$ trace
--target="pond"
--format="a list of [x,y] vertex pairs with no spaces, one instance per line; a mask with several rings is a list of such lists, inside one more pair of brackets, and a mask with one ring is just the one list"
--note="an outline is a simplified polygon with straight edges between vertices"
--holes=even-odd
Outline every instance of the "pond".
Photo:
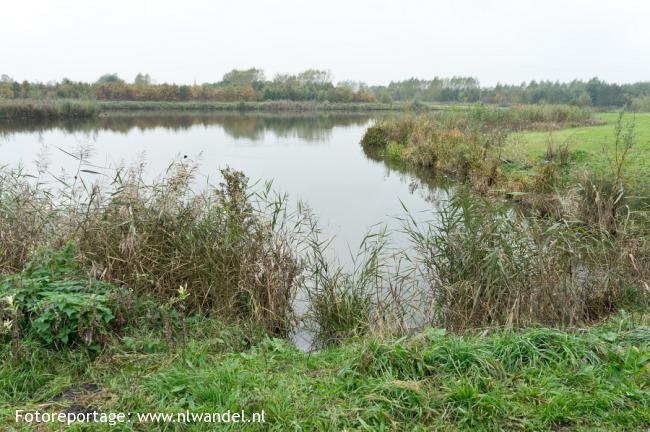
[[426,178],[386,164],[365,154],[359,143],[366,128],[376,119],[370,114],[273,114],[261,113],[187,114],[131,113],[111,115],[91,120],[44,123],[14,123],[0,125],[0,163],[9,166],[23,165],[27,170],[36,171],[36,160],[47,161],[48,172],[56,176],[62,171],[75,172],[78,163],[66,153],[76,152],[80,146],[91,148],[91,161],[95,166],[110,168],[145,161],[147,174],[153,177],[163,172],[171,162],[186,157],[199,162],[199,175],[218,183],[220,168],[230,167],[244,172],[254,182],[273,181],[274,190],[288,194],[291,200],[303,200],[314,211],[325,234],[334,237],[333,252],[343,261],[348,260],[368,231],[382,224],[397,232],[400,223],[393,218],[404,213],[403,205],[413,214],[429,220],[446,201],[447,192]]

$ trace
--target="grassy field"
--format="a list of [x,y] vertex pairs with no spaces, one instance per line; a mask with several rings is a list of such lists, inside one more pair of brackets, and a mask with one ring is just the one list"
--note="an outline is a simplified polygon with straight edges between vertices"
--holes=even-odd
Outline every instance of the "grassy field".
[[[8,346],[0,347],[0,430],[32,430],[14,423],[14,410],[129,412],[240,412],[265,412],[265,424],[246,424],[243,430],[583,430],[646,430],[650,422],[650,330],[647,318],[621,316],[588,331],[562,331],[534,328],[523,331],[497,331],[487,334],[456,336],[434,328],[408,339],[351,341],[339,347],[310,354],[299,351],[287,341],[263,337],[260,333],[206,319],[187,322],[188,341],[184,347],[170,345],[160,334],[140,328],[109,344],[105,350],[94,356],[83,350],[53,351],[27,344],[19,361],[12,360]],[[141,424],[120,424],[110,430],[216,430],[242,430],[242,425],[179,424]],[[108,430],[95,425],[86,429],[78,425],[66,430]]]
[[[547,150],[549,142],[559,145],[567,144],[572,156],[572,160],[576,167],[603,172],[607,170],[609,162],[608,156],[611,152],[615,139],[615,125],[619,114],[612,112],[595,114],[596,118],[604,122],[602,125],[585,127],[570,128],[549,132],[526,132],[513,135],[504,151],[504,155],[525,165],[529,161],[536,162],[543,158]],[[650,113],[640,113],[636,114],[625,114],[623,118],[625,123],[634,120],[636,124],[636,144],[631,151],[627,168],[628,180],[637,184],[648,184],[650,180]]]

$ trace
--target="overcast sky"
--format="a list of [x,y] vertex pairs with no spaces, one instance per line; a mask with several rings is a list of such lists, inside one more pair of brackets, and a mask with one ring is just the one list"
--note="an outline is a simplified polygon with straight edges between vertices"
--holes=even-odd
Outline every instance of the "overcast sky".
[[264,69],[268,78],[279,72],[293,73],[309,68],[329,69],[336,80],[361,80],[373,85],[413,77],[424,78],[459,75],[477,77],[483,85],[493,85],[497,82],[514,83],[534,79],[567,80],[597,76],[607,81],[626,82],[650,80],[650,0],[470,0],[430,1],[336,0],[319,1],[295,0],[176,0],[23,0],[3,2],[0,8],[0,74],[7,74],[18,80],[59,80],[64,77],[75,80],[94,81],[103,73],[114,72],[131,81],[138,71],[148,73],[158,82],[215,82],[229,69],[255,67]]

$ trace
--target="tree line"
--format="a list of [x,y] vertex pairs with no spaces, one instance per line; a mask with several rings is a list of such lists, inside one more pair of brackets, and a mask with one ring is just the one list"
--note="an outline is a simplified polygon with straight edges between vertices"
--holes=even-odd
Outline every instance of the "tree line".
[[19,82],[6,75],[0,76],[0,98],[31,99],[58,98],[112,100],[157,101],[255,101],[277,100],[333,102],[412,102],[467,103],[480,102],[506,105],[511,104],[569,104],[600,107],[623,106],[640,99],[650,97],[650,81],[627,84],[608,83],[597,78],[586,81],[576,80],[569,82],[547,81],[532,81],[514,85],[498,84],[492,87],[481,87],[477,78],[469,77],[435,78],[428,80],[414,78],[391,82],[387,85],[369,86],[363,82],[347,81],[336,82],[328,71],[310,69],[297,74],[279,74],[268,80],[261,69],[252,68],[243,70],[233,70],[227,73],[217,82],[187,85],[157,83],[147,74],[139,73],[130,83],[116,74],[105,74],[92,83],[74,81],[67,79],[47,83],[23,81]]

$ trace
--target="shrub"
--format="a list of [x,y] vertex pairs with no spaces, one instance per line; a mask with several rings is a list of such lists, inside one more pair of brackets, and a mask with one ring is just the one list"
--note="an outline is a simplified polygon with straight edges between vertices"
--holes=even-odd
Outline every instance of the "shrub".
[[483,132],[479,125],[473,124],[465,112],[453,112],[434,115],[406,116],[385,120],[368,129],[362,140],[363,149],[370,154],[374,153],[389,158],[403,160],[412,166],[451,175],[463,181],[469,181],[478,191],[482,192],[495,183],[499,175],[498,162],[492,153],[492,148],[502,146],[507,135],[500,130]]
[[[180,286],[188,286],[187,312],[213,313],[227,319],[256,319],[273,335],[284,335],[289,332],[293,298],[300,267],[289,240],[271,220],[254,208],[244,174],[230,170],[222,170],[224,181],[217,188],[194,195],[191,186],[193,168],[179,164],[161,182],[150,186],[142,183],[135,173],[121,179],[114,194],[83,222],[83,229],[79,234],[79,244],[86,258],[109,279],[130,286],[138,296],[152,296],[161,303],[174,296]],[[281,215],[276,214],[276,221],[281,222]]]
[[631,105],[631,109],[636,112],[650,112],[650,96],[644,96],[637,98],[633,99]]
[[361,143],[364,147],[377,149],[381,149],[385,148],[388,144],[389,140],[388,131],[382,124],[375,124],[367,129],[362,139]]
[[623,121],[624,113],[620,112],[615,127],[615,139],[611,151],[604,150],[607,156],[609,164],[609,171],[606,175],[591,173],[584,174],[578,183],[578,217],[587,224],[612,233],[617,231],[618,220],[625,203],[626,183],[625,169],[632,149],[636,143],[636,124],[634,119],[628,123]]
[[36,251],[21,273],[5,276],[0,283],[0,317],[10,321],[24,336],[33,337],[49,345],[59,346],[71,344],[83,344],[96,348],[108,332],[115,317],[113,310],[115,290],[113,286],[108,283],[91,279],[81,273],[75,261],[73,243],[68,243],[62,250],[53,251],[42,247]]

